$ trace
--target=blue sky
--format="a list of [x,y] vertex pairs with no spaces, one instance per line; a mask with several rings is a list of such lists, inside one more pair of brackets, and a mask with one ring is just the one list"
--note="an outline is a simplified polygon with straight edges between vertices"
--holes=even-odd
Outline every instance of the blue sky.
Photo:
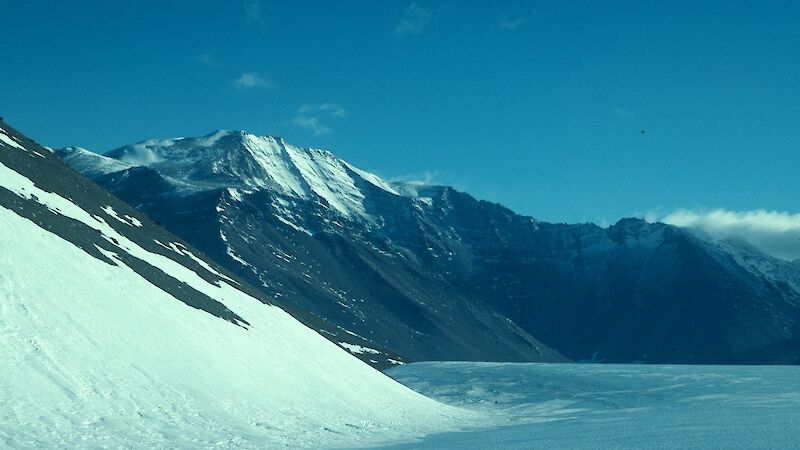
[[764,210],[790,214],[800,211],[800,1],[732,2],[571,1],[567,2],[480,1],[439,3],[427,1],[78,1],[5,1],[0,2],[1,113],[9,123],[48,146],[80,145],[99,152],[151,137],[198,136],[222,127],[283,136],[292,144],[325,148],[356,165],[388,178],[428,179],[448,184],[546,221],[608,223],[627,215],[666,215],[678,209],[743,211]]

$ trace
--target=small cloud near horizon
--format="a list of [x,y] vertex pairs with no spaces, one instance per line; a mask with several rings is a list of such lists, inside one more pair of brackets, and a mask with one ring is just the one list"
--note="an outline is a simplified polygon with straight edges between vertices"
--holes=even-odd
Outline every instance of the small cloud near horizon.
[[523,17],[513,18],[504,13],[497,14],[494,24],[494,28],[498,30],[505,31],[511,31],[515,30],[528,21],[528,19]]
[[417,35],[421,34],[425,27],[435,15],[432,12],[416,3],[411,3],[405,10],[404,14],[394,31],[396,36],[411,35]]
[[262,27],[266,25],[266,21],[264,17],[263,8],[262,4],[257,0],[245,0],[243,3],[243,7],[245,14],[246,21],[251,24],[258,25],[256,26]]
[[291,123],[296,126],[309,130],[316,136],[328,134],[335,130],[322,122],[324,118],[329,118],[340,119],[345,117],[349,114],[345,109],[336,104],[327,102],[319,104],[306,104],[298,108],[296,115],[292,118]]
[[680,227],[697,229],[705,232],[713,238],[719,239],[732,238],[742,238],[762,251],[775,257],[791,261],[800,258],[800,213],[761,210],[743,211],[732,211],[723,209],[703,210],[680,209],[664,215],[657,212],[652,212],[644,216],[649,222],[658,221]]
[[233,81],[234,86],[241,89],[261,88],[266,89],[274,88],[274,83],[269,79],[256,72],[247,72],[241,74],[238,78]]
[[613,110],[614,114],[621,116],[629,116],[637,114],[636,110],[632,108],[622,107],[615,107]]
[[198,62],[204,65],[211,67],[222,67],[222,64],[215,60],[211,54],[200,54],[202,55],[197,55],[194,59]]
[[453,180],[453,175],[449,173],[436,170],[425,170],[425,171],[390,177],[386,179],[391,182],[424,185],[429,185],[450,186],[460,190],[465,190],[462,184],[458,183]]

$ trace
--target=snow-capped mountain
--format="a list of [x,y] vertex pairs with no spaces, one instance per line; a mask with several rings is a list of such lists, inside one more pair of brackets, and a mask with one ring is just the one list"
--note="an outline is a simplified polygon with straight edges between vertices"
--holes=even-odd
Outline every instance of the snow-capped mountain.
[[[795,264],[781,264],[754,249],[759,259],[688,230],[629,218],[609,227],[544,223],[447,187],[387,182],[320,150],[294,147],[277,138],[222,130],[201,138],[153,140],[116,149],[78,168],[115,194],[141,210],[286,306],[310,311],[324,323],[323,332],[339,330],[367,341],[356,350],[379,366],[400,357],[374,358],[366,347],[416,360],[451,359],[531,361],[559,359],[548,346],[573,359],[607,361],[765,363],[800,362],[800,306]],[[133,167],[114,171],[108,158]],[[756,259],[770,262],[766,265],[747,263]]]
[[275,306],[258,291],[186,243],[68,167],[53,154],[0,121],[0,358],[4,363],[0,376],[0,443],[11,448],[142,447],[295,447],[348,446],[439,430],[464,414],[414,393],[344,351]]

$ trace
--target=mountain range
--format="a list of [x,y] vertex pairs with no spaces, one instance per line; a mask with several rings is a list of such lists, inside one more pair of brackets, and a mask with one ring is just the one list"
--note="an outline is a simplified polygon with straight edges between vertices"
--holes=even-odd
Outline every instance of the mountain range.
[[198,249],[290,313],[348,351],[379,368],[417,360],[578,361],[670,363],[800,363],[800,265],[770,257],[744,241],[714,239],[689,229],[625,218],[607,229],[593,224],[545,223],[446,186],[391,182],[356,167],[323,150],[293,146],[277,137],[221,130],[202,137],[147,140],[99,154],[77,147],[58,149],[55,153],[79,172]]

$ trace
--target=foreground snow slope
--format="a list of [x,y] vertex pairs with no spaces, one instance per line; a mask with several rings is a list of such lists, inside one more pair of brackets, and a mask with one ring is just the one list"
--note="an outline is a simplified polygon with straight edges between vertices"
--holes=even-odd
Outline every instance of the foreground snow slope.
[[[200,447],[351,446],[433,431],[453,425],[464,413],[420,396],[351,356],[281,310],[243,292],[239,283],[163,233],[159,237],[170,244],[146,238],[152,223],[123,204],[90,205],[87,200],[97,187],[77,176],[45,150],[0,123],[0,327],[0,447],[72,448],[77,447]],[[71,195],[39,187],[53,180],[32,179],[22,173],[70,178]]]
[[421,440],[387,448],[434,449],[536,449],[671,448],[798,448],[800,437],[800,368],[793,366],[737,366],[469,363],[417,363],[388,370],[391,376],[420,392],[444,402],[478,411],[484,415],[484,428],[462,433],[445,433],[428,436]]

